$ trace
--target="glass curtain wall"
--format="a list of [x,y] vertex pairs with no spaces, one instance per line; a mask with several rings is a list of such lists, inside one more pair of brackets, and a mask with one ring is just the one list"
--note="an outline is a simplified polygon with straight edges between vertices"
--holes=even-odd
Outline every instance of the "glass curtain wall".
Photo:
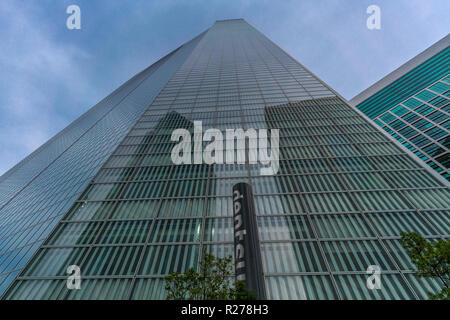
[[[267,295],[271,299],[425,299],[427,291],[437,287],[437,282],[418,279],[411,274],[412,266],[399,243],[400,231],[417,231],[429,239],[447,238],[449,234],[449,190],[302,66],[243,20],[218,21],[204,35],[195,48],[121,143],[6,293],[5,299],[165,299],[164,276],[173,271],[183,272],[191,267],[196,268],[202,253],[208,252],[221,257],[233,254],[232,186],[239,181],[251,184],[254,192]],[[169,140],[174,129],[183,128],[192,130],[193,120],[202,121],[203,129],[280,129],[280,168],[274,176],[260,176],[261,164],[174,165],[170,156],[174,143]],[[366,286],[368,265],[378,265],[382,270],[382,290],[369,290]],[[80,266],[82,277],[81,290],[68,290],[66,268],[74,264]]]

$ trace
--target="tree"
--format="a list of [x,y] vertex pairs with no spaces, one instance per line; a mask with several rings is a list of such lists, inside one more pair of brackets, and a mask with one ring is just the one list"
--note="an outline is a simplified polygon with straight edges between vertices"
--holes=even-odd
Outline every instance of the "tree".
[[257,297],[256,293],[252,291],[247,288],[244,281],[239,281],[235,282],[235,288],[234,299],[237,300],[255,300],[258,298]]
[[416,265],[417,269],[416,274],[421,277],[432,277],[438,279],[442,286],[442,290],[438,293],[427,292],[430,299],[437,299],[450,300],[450,272],[449,268],[450,262],[450,239],[430,242],[426,240],[420,235],[414,232],[408,233],[402,232],[400,242],[407,252],[411,259],[412,263]]
[[232,300],[236,299],[241,300],[251,300],[256,299],[256,294],[246,288],[244,281],[238,281],[232,284],[232,260],[231,256],[224,258],[217,258],[213,255],[209,254],[205,254],[202,259],[199,265],[199,273],[191,268],[183,274],[174,272],[165,277],[166,283],[165,288],[167,292],[167,299],[172,300]]

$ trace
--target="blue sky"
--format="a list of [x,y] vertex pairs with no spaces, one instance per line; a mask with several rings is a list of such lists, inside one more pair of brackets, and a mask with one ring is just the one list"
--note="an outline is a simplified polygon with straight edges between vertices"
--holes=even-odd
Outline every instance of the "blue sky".
[[[0,8],[0,175],[6,171],[135,74],[180,45],[211,26],[217,19],[244,18],[313,72],[348,100],[450,32],[450,2],[446,0],[283,0],[276,1],[190,0],[33,0],[1,0]],[[81,9],[81,30],[67,30],[66,25],[66,7],[76,3]],[[381,9],[381,30],[367,30],[366,25],[366,7],[376,3]]]

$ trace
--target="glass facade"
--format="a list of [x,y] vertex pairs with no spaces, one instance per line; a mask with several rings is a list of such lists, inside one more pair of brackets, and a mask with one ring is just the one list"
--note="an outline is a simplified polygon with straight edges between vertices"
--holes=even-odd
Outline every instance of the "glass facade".
[[[384,87],[377,88],[377,84],[368,89],[369,93],[363,92],[364,98],[356,97],[350,101],[355,106],[409,150],[446,179],[450,181],[450,34],[437,43],[404,65],[411,69],[407,72],[400,72],[403,67],[381,80],[386,82]],[[434,52],[438,46],[439,52]]]
[[[245,181],[253,186],[267,297],[271,299],[425,299],[426,291],[438,287],[438,282],[416,278],[411,272],[412,266],[399,243],[400,231],[417,231],[430,240],[449,237],[450,196],[448,187],[432,175],[306,69],[242,19],[217,22],[203,34],[177,51],[173,56],[185,48],[184,60],[177,65],[170,57],[166,62],[174,71],[149,105],[76,197],[67,210],[62,210],[53,230],[7,289],[3,299],[165,299],[164,276],[173,271],[183,272],[192,267],[196,268],[203,253],[208,252],[218,256],[233,255],[232,185]],[[203,129],[280,129],[280,168],[274,176],[260,176],[261,164],[173,164],[170,153],[175,144],[170,137],[175,129],[183,128],[193,132],[193,121],[202,121]],[[368,290],[366,285],[368,265],[378,265],[382,270],[382,290]],[[82,281],[80,290],[69,290],[66,286],[68,265],[79,265]]]
[[4,291],[56,225],[70,207],[83,191],[101,167],[139,118],[196,44],[200,38],[197,38],[163,58],[128,81],[13,168],[0,177],[0,295]]
[[416,155],[445,178],[450,181],[450,74],[449,74],[401,103],[393,107],[374,119],[374,121]]

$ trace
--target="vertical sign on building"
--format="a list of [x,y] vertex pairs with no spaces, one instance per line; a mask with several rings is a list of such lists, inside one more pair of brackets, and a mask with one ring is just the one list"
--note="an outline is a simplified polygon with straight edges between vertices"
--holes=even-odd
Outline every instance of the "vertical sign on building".
[[233,186],[233,201],[234,223],[234,240],[235,268],[236,280],[241,280],[245,281],[247,288],[256,293],[259,299],[266,299],[261,254],[258,233],[254,202],[252,190],[250,185],[246,183],[239,183]]

